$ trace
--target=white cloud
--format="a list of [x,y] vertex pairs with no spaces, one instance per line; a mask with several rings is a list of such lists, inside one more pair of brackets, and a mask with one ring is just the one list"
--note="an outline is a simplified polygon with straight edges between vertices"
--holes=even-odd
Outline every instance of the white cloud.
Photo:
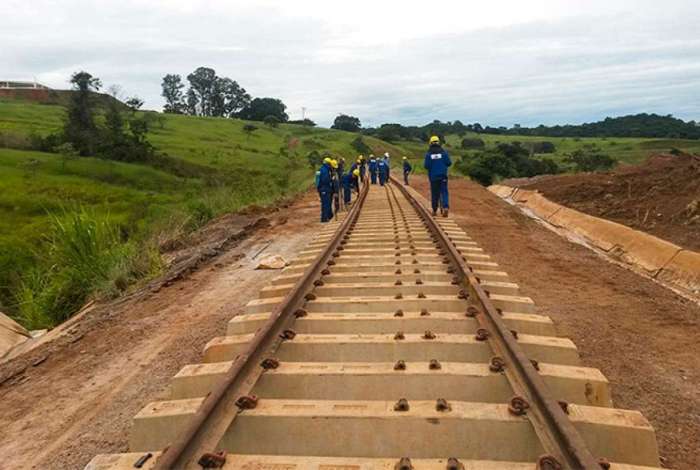
[[327,126],[337,112],[357,114],[366,125],[392,121],[419,124],[433,119],[475,121],[499,125],[584,121],[619,113],[643,111],[673,113],[688,119],[699,117],[700,103],[692,94],[700,88],[700,12],[693,1],[606,0],[516,0],[407,2],[356,0],[349,2],[260,0],[256,1],[136,0],[109,1],[65,0],[61,2],[7,0],[3,10],[14,13],[0,17],[0,77],[37,78],[53,87],[65,87],[69,73],[83,68],[102,78],[106,84],[120,83],[127,94],[142,95],[148,107],[160,108],[160,78],[167,73],[187,74],[199,65],[214,67],[219,74],[234,78],[256,96],[278,96],[288,104],[291,116],[298,117],[304,105],[312,118]]

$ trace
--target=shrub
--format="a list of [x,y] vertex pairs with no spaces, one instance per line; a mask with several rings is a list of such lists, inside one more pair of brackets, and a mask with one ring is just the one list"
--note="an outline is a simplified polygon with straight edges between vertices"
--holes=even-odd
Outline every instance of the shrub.
[[594,145],[585,145],[584,147],[576,150],[565,157],[565,161],[574,165],[575,171],[603,171],[611,169],[617,162],[615,159],[606,154],[598,147]]
[[503,178],[520,177],[530,177],[540,174],[549,174],[559,172],[559,167],[553,160],[549,159],[538,160],[530,157],[528,150],[519,143],[504,143],[498,145],[495,149],[478,152],[472,156],[466,156],[458,163],[458,169],[483,185],[489,185]]
[[366,155],[372,153],[372,149],[364,142],[361,136],[357,136],[351,143],[352,148],[354,149],[360,154]]
[[279,118],[273,115],[267,115],[263,120],[264,123],[270,127],[277,128],[280,123],[281,122]]
[[483,140],[479,138],[466,138],[461,141],[461,147],[464,149],[482,149],[486,146]]
[[314,151],[309,152],[306,157],[310,167],[314,169],[318,167],[322,164],[323,160],[323,156],[316,150],[312,150]]
[[556,152],[556,147],[552,142],[546,141],[540,142],[534,142],[531,146],[533,153],[541,154],[545,154],[552,153]]

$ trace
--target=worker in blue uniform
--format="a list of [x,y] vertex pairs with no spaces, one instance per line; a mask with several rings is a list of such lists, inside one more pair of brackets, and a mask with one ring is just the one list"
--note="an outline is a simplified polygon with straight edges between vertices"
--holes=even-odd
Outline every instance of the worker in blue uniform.
[[337,171],[339,178],[342,178],[343,174],[344,174],[345,160],[342,156],[338,160],[338,167]]
[[377,165],[377,169],[379,181],[380,186],[384,186],[387,181],[388,177],[388,167],[385,159],[383,158],[378,161]]
[[437,136],[431,136],[429,143],[429,149],[425,155],[424,166],[428,172],[431,190],[431,197],[433,216],[437,215],[438,206],[441,208],[441,212],[444,217],[448,216],[449,205],[448,182],[448,169],[452,164],[447,151],[443,149]]
[[369,160],[368,167],[370,174],[370,178],[371,184],[376,184],[377,182],[377,161],[374,155],[370,154]]
[[341,186],[339,172],[338,174],[339,166],[337,159],[331,159],[332,196],[333,206],[334,213],[337,219],[337,214],[340,209],[340,202],[341,196],[340,192]]
[[319,193],[321,204],[321,222],[324,223],[329,221],[333,218],[332,203],[332,192],[333,188],[332,175],[331,158],[325,158],[317,176],[317,189]]
[[347,208],[351,202],[351,198],[353,183],[353,172],[347,172],[342,176],[343,198],[344,204]]
[[412,170],[412,167],[407,157],[403,156],[403,168],[404,184],[407,185],[409,184],[408,179],[408,177]]

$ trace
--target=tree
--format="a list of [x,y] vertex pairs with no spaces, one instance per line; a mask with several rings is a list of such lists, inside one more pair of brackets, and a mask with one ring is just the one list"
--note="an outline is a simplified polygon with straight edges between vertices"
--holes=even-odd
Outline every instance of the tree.
[[182,90],[185,86],[182,82],[181,76],[176,74],[168,74],[163,77],[161,88],[162,86],[162,91],[161,95],[165,98],[166,102],[163,112],[167,113],[182,114],[185,110],[184,96]]
[[125,101],[125,104],[129,107],[132,112],[132,113],[138,110],[143,106],[144,102],[143,100],[138,97],[134,96],[129,98]]
[[264,98],[256,98],[251,101],[249,105],[244,108],[240,113],[240,117],[244,119],[258,121],[262,121],[268,116],[275,116],[281,122],[288,122],[288,116],[286,112],[286,105],[279,99],[266,97]]
[[190,104],[190,97],[194,98],[192,107],[195,111],[194,115],[208,116],[212,116],[212,109],[215,104],[214,94],[217,78],[215,70],[207,67],[198,67],[195,71],[188,75],[187,79],[190,84],[188,92],[188,104]]
[[250,104],[251,98],[244,88],[240,87],[236,81],[226,77],[216,77],[212,98],[212,116],[223,117],[236,117],[240,111]]
[[102,85],[101,81],[87,72],[81,71],[71,75],[70,82],[74,91],[70,99],[63,130],[65,141],[71,143],[80,154],[85,156],[93,154],[97,143],[97,128],[94,119],[94,101],[91,93],[99,90]]
[[333,124],[330,128],[352,132],[359,132],[361,129],[361,124],[360,119],[356,117],[343,114],[339,114],[335,119]]

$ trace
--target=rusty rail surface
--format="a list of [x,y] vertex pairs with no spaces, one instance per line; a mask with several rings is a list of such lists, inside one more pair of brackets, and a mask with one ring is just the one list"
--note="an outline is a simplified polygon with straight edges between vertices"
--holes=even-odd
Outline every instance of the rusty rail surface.
[[557,468],[556,464],[572,469],[600,470],[601,464],[593,455],[557,400],[553,398],[539,374],[516,340],[513,333],[505,324],[499,312],[494,305],[467,263],[466,258],[457,249],[446,232],[434,219],[427,208],[418,199],[414,191],[404,186],[396,177],[389,177],[394,184],[408,200],[444,249],[452,265],[456,267],[456,274],[462,286],[469,290],[468,300],[476,306],[471,311],[482,328],[487,331],[484,333],[497,356],[491,360],[501,364],[514,390],[519,396],[515,397],[510,406],[524,406],[529,406],[527,414],[544,448],[550,454],[541,457],[537,467],[542,469]]
[[284,333],[294,322],[297,311],[303,304],[315,281],[327,265],[331,264],[343,239],[356,221],[368,192],[369,184],[362,184],[358,199],[338,228],[329,243],[306,270],[280,304],[276,306],[268,320],[262,325],[244,351],[235,360],[221,381],[206,398],[179,438],[162,453],[155,464],[154,469],[167,470],[186,468],[198,468],[197,462],[202,452],[214,452],[223,435],[241,410],[236,404],[237,400],[248,395],[264,369],[260,365],[261,360],[274,353],[284,339]]

